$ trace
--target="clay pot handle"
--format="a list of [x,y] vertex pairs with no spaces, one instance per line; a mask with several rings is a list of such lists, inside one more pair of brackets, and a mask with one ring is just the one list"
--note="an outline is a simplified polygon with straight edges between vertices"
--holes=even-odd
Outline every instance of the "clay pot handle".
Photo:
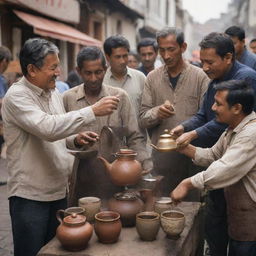
[[63,221],[62,219],[64,218],[64,213],[65,211],[61,209],[56,212],[56,217],[60,223],[61,225]]

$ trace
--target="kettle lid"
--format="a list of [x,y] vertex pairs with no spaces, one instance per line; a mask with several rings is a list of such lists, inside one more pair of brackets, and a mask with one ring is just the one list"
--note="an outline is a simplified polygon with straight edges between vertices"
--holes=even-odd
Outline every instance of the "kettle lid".
[[73,214],[66,216],[63,220],[66,225],[73,226],[84,224],[85,224],[86,220],[86,217],[83,215],[75,213],[71,213]]

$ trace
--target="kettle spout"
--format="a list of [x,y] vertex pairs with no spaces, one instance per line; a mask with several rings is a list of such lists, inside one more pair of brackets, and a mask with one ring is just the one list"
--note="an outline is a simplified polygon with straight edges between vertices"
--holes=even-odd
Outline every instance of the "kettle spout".
[[110,173],[112,165],[112,164],[108,162],[105,158],[99,156],[98,159],[100,159],[103,163],[107,171]]

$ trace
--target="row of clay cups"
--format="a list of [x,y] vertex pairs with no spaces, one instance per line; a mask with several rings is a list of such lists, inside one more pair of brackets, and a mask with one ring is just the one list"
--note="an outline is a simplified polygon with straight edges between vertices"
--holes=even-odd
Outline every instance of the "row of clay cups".
[[136,215],[136,229],[138,234],[142,240],[147,241],[152,241],[156,239],[159,230],[161,225],[163,230],[166,234],[168,238],[175,239],[179,238],[179,237],[183,230],[185,225],[185,217],[183,212],[179,210],[168,210],[161,213],[161,215],[156,212],[141,212]]

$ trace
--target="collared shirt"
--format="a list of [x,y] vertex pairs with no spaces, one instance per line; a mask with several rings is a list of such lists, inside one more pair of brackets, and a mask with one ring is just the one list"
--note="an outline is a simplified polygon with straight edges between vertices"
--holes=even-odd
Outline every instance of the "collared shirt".
[[256,119],[256,114],[253,112],[245,117],[234,130],[229,129],[223,133],[215,145],[211,148],[204,149],[196,147],[195,160],[194,159],[195,164],[208,167],[206,171],[201,172],[191,177],[192,184],[197,188],[201,189],[205,188],[210,189],[215,189],[227,187],[237,182],[242,179],[244,185],[252,200],[256,202],[256,147],[256,122],[252,121]]
[[[145,170],[151,170],[153,166],[150,156],[146,149],[145,141],[143,135],[140,133],[135,112],[131,105],[129,98],[126,92],[122,89],[106,85],[103,84],[99,95],[98,96],[99,99],[106,96],[110,96],[119,95],[120,101],[117,109],[110,116],[106,116],[96,117],[96,121],[92,123],[85,125],[81,130],[90,130],[100,134],[101,130],[104,126],[108,126],[112,127],[114,131],[120,131],[119,138],[120,140],[125,139],[127,146],[137,152],[137,158],[142,164]],[[70,111],[76,110],[92,105],[90,101],[85,93],[84,88],[84,84],[81,84],[64,93],[63,98],[64,106],[67,112]],[[97,143],[93,146],[98,150],[98,145]]]
[[250,67],[255,70],[256,70],[256,55],[250,52],[245,48],[247,47],[245,47],[243,52],[239,60],[239,62],[245,65]]
[[141,98],[145,82],[146,77],[143,73],[137,70],[127,67],[127,73],[123,79],[121,80],[117,80],[114,76],[111,71],[111,68],[109,67],[104,77],[104,84],[110,85],[111,86],[118,87],[126,91],[128,94],[132,104],[135,108],[135,110],[138,117],[139,113],[139,109],[141,102]]
[[[151,139],[153,143],[156,143],[159,137],[164,131],[164,129],[172,129],[183,121],[186,120],[195,114],[198,110],[203,99],[203,96],[207,88],[209,81],[208,77],[201,69],[190,64],[185,63],[176,86],[174,88],[170,82],[166,65],[162,66],[150,72],[147,77],[142,98],[142,104],[140,110],[140,125],[144,128],[151,128],[152,137]],[[158,108],[168,99],[174,106],[175,114],[167,119],[163,120],[158,119],[157,114]]]
[[237,61],[235,61],[233,65],[229,71],[225,75],[221,80],[216,79],[211,81],[208,87],[208,89],[204,97],[203,103],[198,112],[190,119],[182,123],[183,127],[184,125],[185,132],[193,130],[197,130],[196,131],[199,137],[199,141],[197,145],[203,147],[210,147],[214,145],[223,132],[227,126],[224,124],[218,123],[215,119],[215,114],[212,110],[212,106],[214,103],[214,98],[216,91],[214,88],[214,85],[224,81],[233,80],[231,79],[238,80],[245,80],[252,85],[256,95],[256,72],[250,68],[242,64]]
[[77,133],[86,124],[95,120],[95,117],[91,107],[68,113],[65,112],[61,96],[57,90],[46,92],[38,87],[30,83],[24,76],[20,81],[12,85],[4,97],[2,109],[2,114],[4,125],[4,135],[7,146],[7,164],[9,176],[8,179],[8,196],[17,196],[28,199],[40,201],[49,201],[58,200],[64,198],[66,194],[66,187],[73,158],[67,152],[64,138],[70,135]]

